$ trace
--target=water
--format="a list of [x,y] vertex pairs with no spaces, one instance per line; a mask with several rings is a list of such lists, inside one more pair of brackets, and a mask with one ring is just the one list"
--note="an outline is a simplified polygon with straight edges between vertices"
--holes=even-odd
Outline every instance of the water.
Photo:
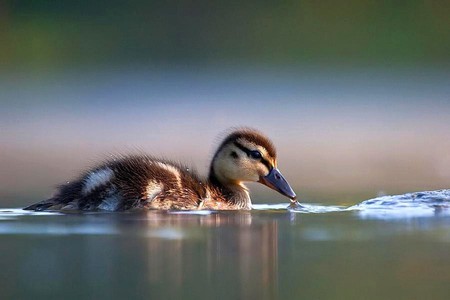
[[162,212],[156,211],[125,213],[37,213],[14,209],[0,209],[0,231],[2,299],[38,298],[55,299],[103,298],[192,299],[448,299],[450,291],[450,225],[449,190],[431,193],[379,198],[350,207],[303,204],[293,207],[286,204],[255,205],[255,209],[248,212]]

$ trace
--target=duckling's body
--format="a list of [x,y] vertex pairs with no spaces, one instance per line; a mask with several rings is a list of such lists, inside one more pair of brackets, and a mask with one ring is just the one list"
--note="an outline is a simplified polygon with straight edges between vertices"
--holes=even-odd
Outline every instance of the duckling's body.
[[26,210],[96,210],[119,211],[131,209],[172,209],[195,210],[200,209],[223,210],[251,209],[251,202],[248,191],[241,181],[258,181],[272,174],[270,178],[279,175],[278,179],[281,187],[276,187],[272,184],[263,183],[294,199],[295,194],[275,167],[275,149],[269,140],[257,131],[246,129],[242,129],[233,132],[223,141],[213,158],[211,164],[209,177],[205,179],[200,178],[195,171],[180,164],[143,155],[126,156],[110,160],[87,172],[76,180],[60,186],[54,197],[27,207]]

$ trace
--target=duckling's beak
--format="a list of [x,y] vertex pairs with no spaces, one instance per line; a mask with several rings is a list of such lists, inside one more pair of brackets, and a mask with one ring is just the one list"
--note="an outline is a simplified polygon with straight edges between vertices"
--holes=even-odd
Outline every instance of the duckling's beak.
[[283,195],[288,197],[293,200],[297,199],[296,198],[296,194],[292,189],[289,184],[277,168],[272,168],[272,169],[267,176],[262,177],[257,181],[277,191]]

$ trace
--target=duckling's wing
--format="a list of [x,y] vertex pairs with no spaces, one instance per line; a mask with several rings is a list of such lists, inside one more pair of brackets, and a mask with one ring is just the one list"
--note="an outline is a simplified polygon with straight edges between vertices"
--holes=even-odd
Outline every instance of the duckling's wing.
[[59,187],[56,194],[51,198],[26,207],[25,209],[38,211],[49,210],[97,210],[95,209],[114,211],[136,208],[169,209],[193,209],[197,207],[201,199],[205,198],[207,194],[204,184],[195,172],[179,164],[164,160],[155,159],[144,155],[138,155],[124,157],[116,160],[108,161],[85,173],[76,180]]

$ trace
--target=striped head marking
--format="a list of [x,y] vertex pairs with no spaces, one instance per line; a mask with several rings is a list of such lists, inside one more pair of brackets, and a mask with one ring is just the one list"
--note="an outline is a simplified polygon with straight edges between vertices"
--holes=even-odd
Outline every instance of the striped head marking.
[[232,182],[251,181],[257,182],[261,176],[266,176],[272,168],[276,167],[276,153],[275,148],[270,140],[256,130],[248,129],[240,129],[229,134],[224,140],[217,151],[213,161],[213,166],[215,171],[219,178]]
[[251,129],[240,129],[233,132],[226,137],[219,147],[213,159],[211,170],[219,181],[223,184],[239,184],[244,181],[259,182],[264,184],[291,198],[296,198],[295,194],[277,168],[276,155],[276,150],[272,142],[268,138],[258,131]]

